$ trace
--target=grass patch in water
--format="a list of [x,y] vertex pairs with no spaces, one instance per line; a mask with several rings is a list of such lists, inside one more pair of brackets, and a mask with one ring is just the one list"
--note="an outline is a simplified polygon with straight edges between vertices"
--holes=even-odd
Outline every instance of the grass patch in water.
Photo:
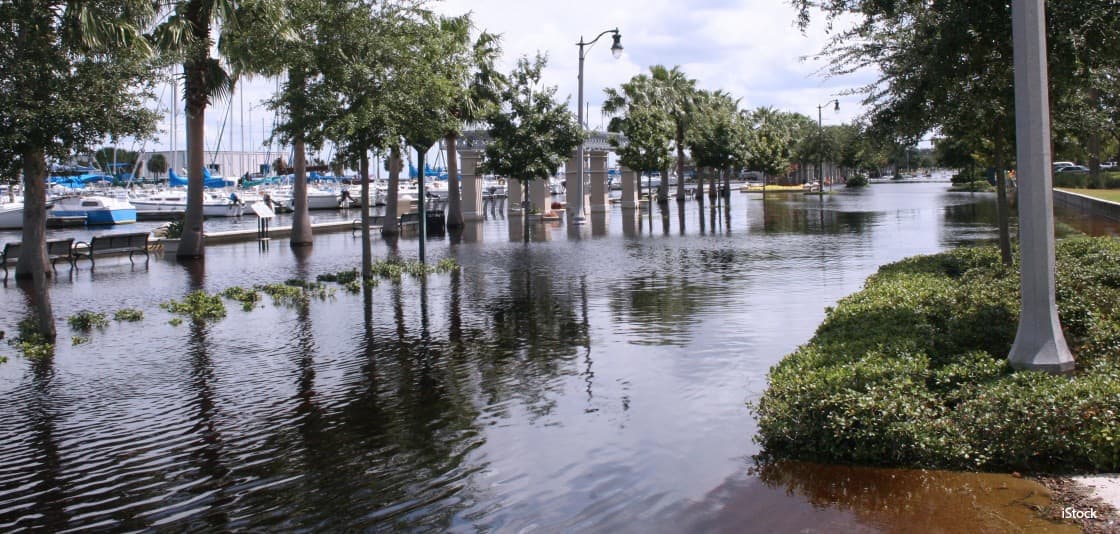
[[84,332],[88,332],[94,328],[103,328],[108,325],[108,321],[104,313],[89,311],[91,310],[82,310],[68,318],[68,323],[72,329]]
[[121,322],[138,322],[143,320],[143,311],[132,308],[126,308],[115,311],[114,315],[114,320]]
[[193,291],[182,301],[171,300],[160,305],[164,309],[174,314],[188,317],[197,322],[203,322],[220,320],[226,316],[226,309],[219,295],[211,295],[201,291]]
[[831,463],[958,469],[1115,472],[1120,466],[1120,268],[1120,242],[1110,238],[1079,238],[1060,241],[1057,248],[1057,304],[1066,339],[1077,360],[1077,371],[1067,376],[1012,370],[1005,360],[1016,333],[1020,305],[1018,266],[1003,267],[994,247],[961,249],[936,255],[911,258],[885,266],[867,280],[864,289],[841,300],[827,315],[812,339],[769,370],[769,387],[752,409],[758,419],[761,460],[792,459]]

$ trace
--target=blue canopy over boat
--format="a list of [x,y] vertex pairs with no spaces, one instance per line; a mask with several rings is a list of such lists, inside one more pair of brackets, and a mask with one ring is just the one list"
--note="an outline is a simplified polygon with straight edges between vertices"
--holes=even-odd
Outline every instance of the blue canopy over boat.
[[[234,181],[229,180],[222,178],[213,178],[209,171],[210,170],[203,168],[204,180],[204,187],[209,188],[221,188],[235,185]],[[188,186],[188,179],[180,177],[173,169],[169,169],[169,186]]]

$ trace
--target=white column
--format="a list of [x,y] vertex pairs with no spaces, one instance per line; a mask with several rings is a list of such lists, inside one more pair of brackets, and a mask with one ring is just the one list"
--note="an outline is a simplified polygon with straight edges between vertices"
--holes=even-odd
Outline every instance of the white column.
[[481,161],[482,156],[481,152],[470,150],[460,150],[462,185],[461,192],[463,221],[478,221],[484,219],[482,199],[482,177],[478,172],[478,165]]
[[1050,142],[1050,112],[1048,102],[1048,81],[1045,39],[1045,13],[1043,0],[1012,0],[1015,87],[1015,100],[1019,201],[1019,225],[1021,260],[1021,313],[1017,334],[1008,358],[1012,367],[1058,373],[1070,372],[1076,367],[1064,338],[1057,313],[1055,290],[1055,253]]
[[542,215],[550,211],[550,201],[551,199],[547,179],[535,179],[530,181],[530,199],[533,209],[539,210]]
[[609,211],[607,187],[607,177],[608,179],[607,167],[608,153],[605,151],[597,151],[590,151],[590,177],[591,185],[590,208],[591,213],[601,212],[605,212]]
[[623,209],[635,209],[639,207],[637,192],[637,173],[625,167],[620,167],[620,171],[622,180],[622,186],[621,205]]
[[512,178],[506,178],[508,198],[508,213],[521,213],[521,207],[523,196],[523,182]]
[[579,179],[579,166],[578,151],[572,154],[565,166],[565,186],[566,210],[570,221],[576,212],[577,203],[576,202],[576,185]]

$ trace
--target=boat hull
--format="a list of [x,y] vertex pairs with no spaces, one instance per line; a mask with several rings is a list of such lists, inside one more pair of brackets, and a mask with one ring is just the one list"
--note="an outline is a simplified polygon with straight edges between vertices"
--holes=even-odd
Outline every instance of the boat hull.
[[5,206],[0,209],[0,229],[21,229],[23,220],[23,207],[21,203],[19,206]]

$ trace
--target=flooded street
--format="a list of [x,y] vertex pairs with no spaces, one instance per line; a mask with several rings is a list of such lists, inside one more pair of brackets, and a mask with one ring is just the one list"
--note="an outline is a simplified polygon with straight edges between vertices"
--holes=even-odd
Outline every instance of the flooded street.
[[[768,368],[812,336],[827,307],[856,290],[882,263],[996,239],[994,194],[946,193],[947,183],[874,185],[861,191],[756,198],[734,191],[727,207],[674,202],[626,217],[617,206],[573,231],[561,223],[530,226],[531,243],[522,243],[523,225],[488,204],[489,220],[467,227],[461,241],[445,238],[428,241],[427,259],[456,258],[461,271],[381,284],[364,294],[338,293],[305,306],[264,306],[247,313],[230,300],[228,317],[211,325],[173,324],[159,304],[199,288],[211,292],[347,270],[360,265],[361,240],[348,232],[319,235],[308,254],[295,254],[284,241],[209,246],[204,266],[155,256],[148,267],[119,258],[60,268],[51,288],[60,337],[53,360],[29,363],[4,344],[0,378],[0,530],[157,529],[532,531],[807,531],[906,532],[921,524],[953,531],[1053,531],[1030,507],[1047,503],[1038,485],[1008,476],[866,469],[788,463],[755,471],[754,421],[745,404],[763,394]],[[144,320],[94,330],[86,344],[72,345],[66,318],[84,308],[111,314],[124,306],[144,310]],[[0,326],[11,338],[28,308],[22,291],[12,282],[0,291]],[[416,258],[415,237],[394,246],[375,238],[374,257]]]

